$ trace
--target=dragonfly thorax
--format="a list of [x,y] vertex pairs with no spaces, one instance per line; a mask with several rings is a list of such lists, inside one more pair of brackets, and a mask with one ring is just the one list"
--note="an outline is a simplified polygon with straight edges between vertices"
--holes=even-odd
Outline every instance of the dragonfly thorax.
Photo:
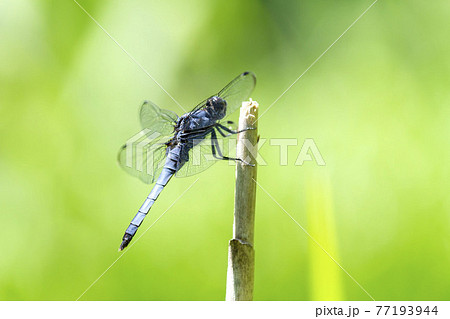
[[224,118],[226,114],[227,102],[222,98],[218,96],[211,96],[206,102],[206,107],[209,112],[215,117],[217,118],[217,120]]

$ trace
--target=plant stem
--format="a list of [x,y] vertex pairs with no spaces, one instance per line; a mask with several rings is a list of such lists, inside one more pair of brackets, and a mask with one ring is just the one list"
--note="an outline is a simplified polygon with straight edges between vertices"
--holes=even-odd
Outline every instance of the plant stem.
[[237,151],[237,157],[255,165],[251,166],[238,161],[236,165],[236,179],[233,234],[233,239],[229,241],[226,298],[227,301],[253,300],[254,272],[254,230],[256,187],[256,160],[258,136],[256,122],[258,111],[258,103],[250,100],[250,102],[244,102],[240,110],[239,129],[254,128],[238,134]]

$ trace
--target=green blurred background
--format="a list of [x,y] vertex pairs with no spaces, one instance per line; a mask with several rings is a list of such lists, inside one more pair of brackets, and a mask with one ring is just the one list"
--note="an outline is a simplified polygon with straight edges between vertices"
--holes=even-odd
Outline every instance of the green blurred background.
[[[267,142],[260,151],[268,165],[259,167],[258,182],[377,300],[450,300],[450,172],[449,167],[450,3],[446,0],[379,1],[302,79],[259,120],[260,138],[299,138],[299,147],[291,146],[288,166],[280,166],[278,147]],[[145,98],[180,114],[182,110],[72,1],[1,0],[0,7],[0,219],[2,247],[0,258],[0,300],[74,300],[120,256],[117,251],[123,232],[151,188],[121,171],[115,159],[120,146],[139,129],[138,108]],[[372,1],[232,1],[180,0],[158,1],[79,1],[101,24],[187,109],[216,91],[241,72],[251,69],[259,79],[252,97],[260,103],[261,113],[367,8]],[[224,300],[225,292],[228,240],[232,237],[234,168],[222,162],[199,175],[199,180],[80,300]],[[344,272],[262,191],[258,188],[255,245],[256,251],[255,300],[370,300],[369,296]],[[161,215],[197,177],[172,180],[155,205],[139,234]],[[305,138],[313,138],[327,165],[322,167],[308,161],[302,166],[293,165]]]

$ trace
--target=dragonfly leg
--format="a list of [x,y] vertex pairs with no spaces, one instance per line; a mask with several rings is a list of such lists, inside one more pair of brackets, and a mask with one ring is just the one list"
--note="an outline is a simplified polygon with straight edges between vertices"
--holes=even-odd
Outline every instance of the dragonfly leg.
[[233,134],[226,134],[219,128],[221,127],[216,127],[216,130],[220,133],[222,137],[227,137]]
[[183,132],[180,136],[180,141],[183,142],[187,142],[188,140],[201,139],[210,131],[214,129],[213,127],[208,127],[200,129],[196,130],[184,131]]
[[[217,136],[214,129],[211,132],[211,139],[212,155],[216,158],[222,160],[230,160],[239,161],[245,164],[246,165],[252,166],[254,167],[256,165],[248,163],[244,160],[239,158],[235,158],[224,156],[223,155],[221,151],[217,140]],[[217,153],[216,155],[216,151],[217,149]]]
[[205,132],[212,128],[214,125],[215,124],[211,125],[195,129],[190,130],[188,129],[184,130],[183,132],[184,134],[188,134],[204,132]]
[[219,123],[216,123],[216,128],[218,128],[222,129],[227,132],[230,133],[228,136],[233,134],[237,134],[248,130],[252,130],[256,128],[250,127],[252,128],[247,128],[240,130],[232,130],[225,126]]

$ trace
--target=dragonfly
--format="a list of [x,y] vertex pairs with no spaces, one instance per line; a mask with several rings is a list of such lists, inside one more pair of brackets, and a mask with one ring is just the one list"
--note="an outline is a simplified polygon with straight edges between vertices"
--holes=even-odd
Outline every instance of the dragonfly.
[[[256,76],[251,72],[244,72],[238,76],[217,93],[202,101],[189,112],[179,117],[171,111],[161,108],[149,101],[145,101],[140,108],[140,119],[142,131],[121,147],[118,156],[119,165],[128,173],[148,184],[156,183],[126,230],[119,248],[119,252],[127,247],[135,235],[139,227],[164,188],[173,176],[181,177],[192,176],[206,169],[219,160],[238,161],[246,165],[254,166],[243,159],[226,156],[226,151],[222,148],[218,140],[254,128],[246,128],[238,130],[223,124],[234,125],[233,121],[224,121],[227,117],[240,108],[242,102],[248,99],[256,84]],[[205,154],[209,154],[209,160]]]

